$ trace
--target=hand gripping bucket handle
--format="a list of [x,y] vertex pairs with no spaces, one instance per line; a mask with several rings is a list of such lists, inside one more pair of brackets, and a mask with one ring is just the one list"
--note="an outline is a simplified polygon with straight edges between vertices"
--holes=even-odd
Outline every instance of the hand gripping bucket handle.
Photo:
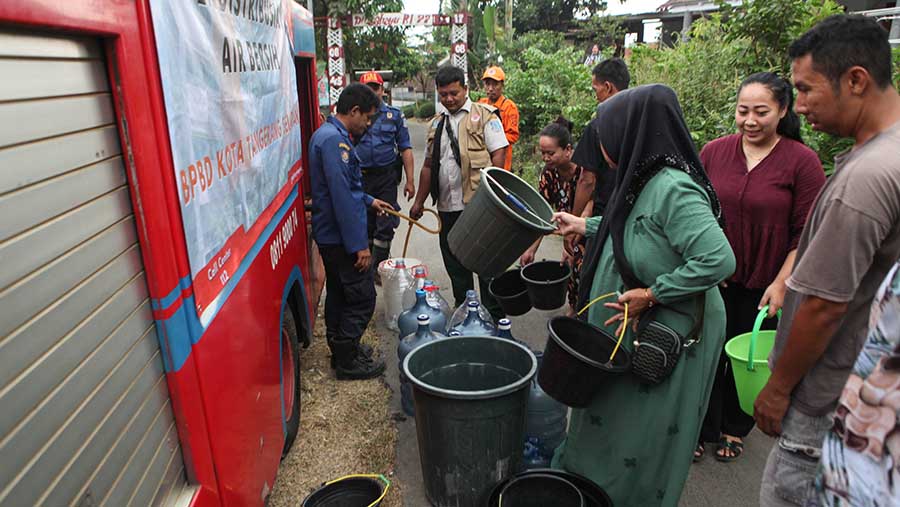
[[[624,313],[622,327],[615,347],[612,352],[608,361],[611,364],[620,346],[628,325],[628,304],[624,303]],[[592,300],[579,311],[577,312],[577,316],[581,315],[591,306],[595,303],[616,295],[618,293],[612,292],[597,297]]]
[[[755,320],[748,346],[747,366],[746,367],[748,371],[755,371],[755,351],[758,335],[761,329],[761,325],[768,315],[769,306],[767,305],[761,308]],[[780,320],[782,313],[780,308],[777,312],[777,316]]]

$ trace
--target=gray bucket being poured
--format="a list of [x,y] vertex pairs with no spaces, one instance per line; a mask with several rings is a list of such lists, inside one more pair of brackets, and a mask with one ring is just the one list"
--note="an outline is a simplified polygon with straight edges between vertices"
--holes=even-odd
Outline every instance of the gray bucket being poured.
[[492,167],[481,170],[481,183],[477,191],[447,235],[451,252],[468,269],[486,278],[492,278],[503,272],[520,257],[538,237],[552,233],[556,227],[551,223],[553,209],[530,184],[508,171]]

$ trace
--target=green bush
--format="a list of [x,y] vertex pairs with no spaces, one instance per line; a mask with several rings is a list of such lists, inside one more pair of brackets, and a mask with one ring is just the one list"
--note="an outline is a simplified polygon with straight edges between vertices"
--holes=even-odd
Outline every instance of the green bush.
[[429,100],[427,101],[423,101],[418,107],[416,117],[426,119],[433,117],[435,114],[435,105],[433,101]]
[[405,117],[410,118],[414,118],[416,115],[416,108],[415,104],[410,104],[408,105],[403,107],[401,110]]
[[[513,170],[529,182],[536,185],[543,163],[536,149],[537,135],[541,129],[561,115],[574,122],[573,135],[576,141],[596,110],[596,100],[590,86],[591,80],[590,69],[581,64],[582,56],[580,51],[560,44],[551,51],[543,51],[541,47],[547,48],[549,44],[538,43],[505,60],[504,67],[507,76],[504,94],[518,105],[520,117],[519,124],[520,138],[513,150]],[[537,39],[548,36],[543,32]]]

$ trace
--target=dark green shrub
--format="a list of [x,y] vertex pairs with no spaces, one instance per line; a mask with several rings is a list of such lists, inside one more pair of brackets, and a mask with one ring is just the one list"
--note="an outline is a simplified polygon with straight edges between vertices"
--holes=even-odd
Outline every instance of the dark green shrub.
[[423,101],[418,107],[416,117],[426,119],[433,117],[435,114],[435,105],[433,101],[429,100],[427,101]]
[[403,107],[401,110],[405,117],[410,118],[414,118],[416,115],[416,109],[415,104],[410,104],[408,105]]

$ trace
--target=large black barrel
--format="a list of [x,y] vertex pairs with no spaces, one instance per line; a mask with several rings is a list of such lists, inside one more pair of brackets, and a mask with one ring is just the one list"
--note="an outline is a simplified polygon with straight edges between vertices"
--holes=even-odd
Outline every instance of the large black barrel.
[[422,472],[428,499],[435,507],[468,506],[482,505],[487,499],[493,486],[517,471],[520,465],[530,381],[537,369],[537,359],[527,347],[507,339],[491,337],[460,337],[427,343],[413,350],[405,359],[402,368],[414,387],[416,425]]

